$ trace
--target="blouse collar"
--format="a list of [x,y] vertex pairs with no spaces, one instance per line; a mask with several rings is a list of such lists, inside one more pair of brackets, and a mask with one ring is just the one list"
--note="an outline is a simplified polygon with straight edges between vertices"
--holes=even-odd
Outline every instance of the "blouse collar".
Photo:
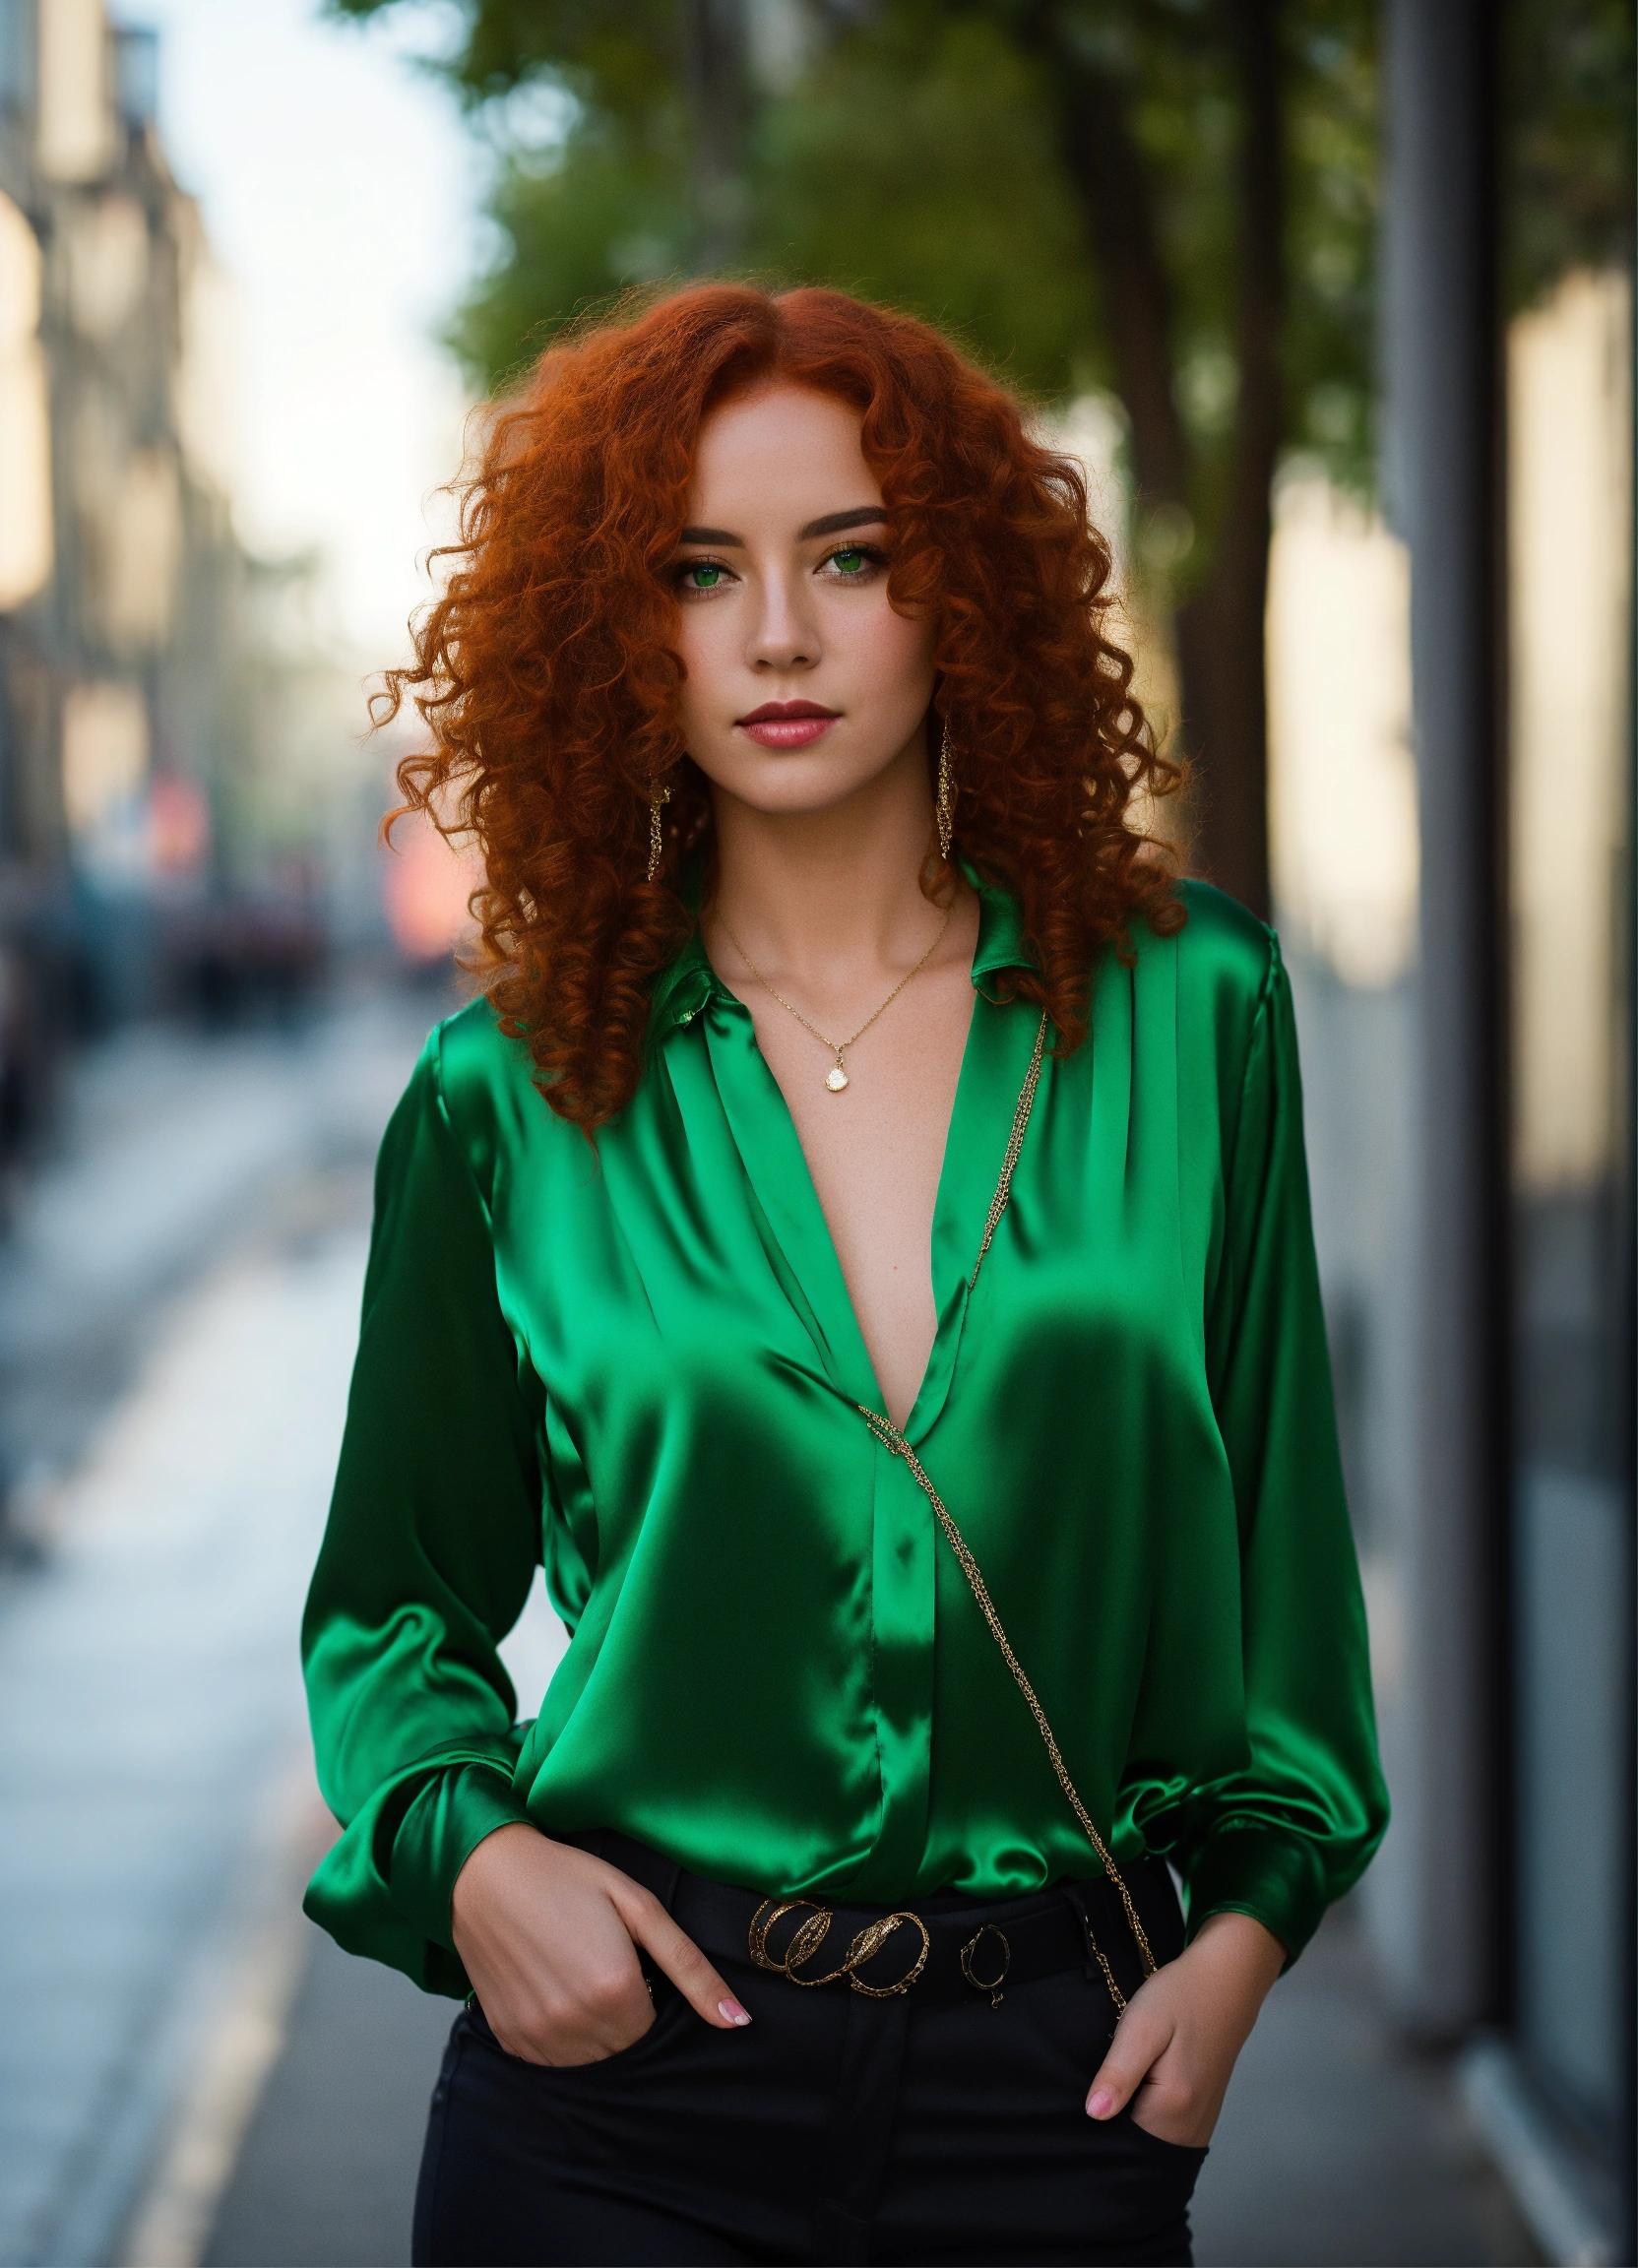
[[[690,1024],[707,1003],[734,998],[714,971],[697,928],[675,960],[656,979],[652,993],[649,1033],[652,1043],[660,1045],[678,1028]],[[961,868],[979,900],[979,931],[971,974],[976,987],[981,978],[1004,969],[1035,967],[1035,957],[1025,937],[1021,911],[1014,897],[1001,886],[986,882],[963,859]]]

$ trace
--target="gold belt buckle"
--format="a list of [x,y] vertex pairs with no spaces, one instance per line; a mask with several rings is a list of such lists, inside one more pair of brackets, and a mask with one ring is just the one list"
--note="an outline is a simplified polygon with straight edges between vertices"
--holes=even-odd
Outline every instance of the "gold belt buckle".
[[[748,1933],[748,1954],[754,1965],[801,1986],[812,1987],[832,1984],[846,1977],[852,1990],[864,1996],[882,1998],[907,1994],[922,1974],[930,1951],[930,1937],[920,1918],[911,1911],[895,1911],[867,1923],[854,1935],[840,1966],[823,1976],[800,1976],[796,1971],[814,1959],[829,1932],[834,1912],[813,1900],[763,1901],[752,1919]],[[885,1986],[864,1983],[857,1973],[903,1924],[909,1923],[919,1933],[920,1944],[911,1967],[899,1981]],[[770,1930],[782,1920],[792,1913],[805,1913],[783,1956],[770,1952],[767,1941]]]

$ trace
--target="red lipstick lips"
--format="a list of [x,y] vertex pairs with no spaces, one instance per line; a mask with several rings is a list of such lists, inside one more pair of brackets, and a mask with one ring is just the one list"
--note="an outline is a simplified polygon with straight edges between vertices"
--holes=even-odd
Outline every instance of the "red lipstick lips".
[[809,701],[769,702],[736,721],[737,726],[765,747],[783,750],[805,748],[820,739],[837,720],[837,713]]

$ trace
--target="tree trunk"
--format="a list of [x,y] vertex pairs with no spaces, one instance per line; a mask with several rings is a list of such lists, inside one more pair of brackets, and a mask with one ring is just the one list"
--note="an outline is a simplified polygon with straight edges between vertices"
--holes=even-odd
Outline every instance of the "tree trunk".
[[1284,293],[1284,184],[1278,0],[1236,0],[1230,12],[1242,117],[1238,162],[1238,400],[1228,496],[1216,536],[1209,575],[1178,611],[1176,631],[1185,715],[1203,787],[1201,839],[1207,874],[1266,919],[1270,909],[1267,798],[1267,706],[1265,625],[1271,535],[1271,490],[1283,429],[1280,338]]
[[[1223,0],[1240,96],[1241,134],[1236,168],[1238,297],[1236,336],[1238,398],[1228,493],[1206,572],[1176,612],[1175,628],[1180,706],[1178,736],[1196,774],[1199,868],[1263,917],[1269,909],[1264,619],[1271,531],[1270,490],[1283,429],[1279,350],[1283,298],[1283,110],[1280,80],[1279,0]],[[1195,458],[1177,409],[1169,298],[1145,163],[1130,129],[1125,93],[1115,81],[1078,56],[1053,9],[1044,8],[1028,21],[1025,37],[1046,64],[1057,98],[1062,156],[1078,194],[1101,284],[1118,389],[1130,419],[1137,518],[1160,505],[1194,508]]]
[[1116,384],[1130,420],[1134,476],[1140,505],[1173,504],[1187,508],[1192,472],[1191,451],[1175,403],[1169,284],[1162,261],[1147,175],[1130,130],[1123,94],[1106,76],[1060,48],[1050,60],[1059,91],[1060,148],[1079,197],[1103,295],[1105,324],[1115,367]]
[[746,0],[684,0],[682,19],[685,46],[685,75],[694,116],[695,154],[695,190],[702,229],[698,260],[701,272],[709,273],[724,266],[737,252],[744,225],[744,159],[749,102],[749,80],[747,60]]

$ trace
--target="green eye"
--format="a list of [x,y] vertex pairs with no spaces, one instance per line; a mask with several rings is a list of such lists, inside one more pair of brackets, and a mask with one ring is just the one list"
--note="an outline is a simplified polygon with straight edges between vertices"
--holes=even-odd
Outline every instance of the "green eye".
[[686,573],[692,588],[699,590],[715,588],[721,582],[723,570],[720,566],[709,563],[699,563],[687,569]]
[[861,549],[850,547],[833,554],[831,563],[841,574],[850,576],[857,575],[867,564],[866,555]]

